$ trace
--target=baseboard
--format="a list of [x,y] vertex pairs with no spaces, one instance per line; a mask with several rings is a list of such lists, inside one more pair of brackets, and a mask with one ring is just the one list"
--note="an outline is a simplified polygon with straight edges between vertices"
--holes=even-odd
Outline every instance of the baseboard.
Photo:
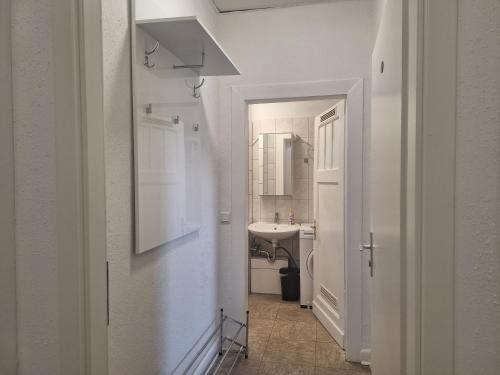
[[345,343],[345,336],[343,330],[338,327],[335,323],[325,311],[323,307],[328,308],[324,303],[320,304],[316,298],[313,302],[313,309],[315,312],[315,314],[318,319],[332,336],[335,341],[344,349]]
[[199,362],[196,368],[191,374],[198,375],[204,374],[207,369],[211,366],[215,359],[219,354],[219,341],[215,338],[214,341],[205,349],[205,353],[202,358]]
[[360,352],[360,356],[361,364],[364,365],[370,365],[371,363],[371,349],[362,349]]

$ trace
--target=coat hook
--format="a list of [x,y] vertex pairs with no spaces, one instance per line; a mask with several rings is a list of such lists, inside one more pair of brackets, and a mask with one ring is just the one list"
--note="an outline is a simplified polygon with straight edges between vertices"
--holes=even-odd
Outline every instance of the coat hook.
[[146,49],[145,52],[145,57],[144,66],[151,69],[156,65],[154,63],[150,63],[150,55],[151,55],[157,51],[159,47],[159,41],[156,41],[155,46],[150,50]]
[[193,91],[191,95],[195,98],[200,98],[201,96],[199,89],[203,86],[205,82],[205,78],[203,78],[200,84],[191,86],[186,80],[185,83],[190,89],[191,87]]

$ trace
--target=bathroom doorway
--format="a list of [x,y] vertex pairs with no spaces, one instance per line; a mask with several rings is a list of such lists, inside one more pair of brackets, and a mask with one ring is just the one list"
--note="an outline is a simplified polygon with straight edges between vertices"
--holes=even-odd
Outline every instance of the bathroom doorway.
[[[366,327],[366,313],[362,309],[363,298],[368,298],[368,288],[363,289],[363,255],[359,252],[362,236],[362,215],[363,183],[362,168],[363,80],[347,80],[262,86],[233,87],[231,109],[233,125],[231,138],[232,142],[232,228],[231,247],[245,249],[239,256],[244,268],[240,286],[241,296],[234,296],[232,309],[242,315],[248,306],[255,319],[264,314],[281,322],[283,317],[302,319],[312,319],[313,324],[304,323],[304,329],[316,338],[327,332],[308,307],[315,303],[290,302],[281,301],[280,268],[301,268],[299,231],[293,238],[284,240],[285,246],[273,246],[272,240],[264,241],[249,236],[248,225],[253,222],[286,223],[292,218],[304,227],[311,227],[314,222],[313,178],[314,142],[314,118],[329,109],[341,100],[345,100],[346,127],[345,142],[346,183],[345,205],[345,261],[343,267],[345,271],[345,339],[338,347],[348,361],[369,363],[369,348],[363,347],[363,323]],[[292,194],[286,195],[287,182],[282,182],[283,186],[276,187],[276,169],[264,171],[264,145],[276,145],[276,135],[291,132],[292,147],[290,164],[292,168]],[[294,102],[309,106],[319,105],[316,113],[291,115],[277,112],[271,121],[262,114],[273,106],[284,108]],[[267,149],[267,167],[277,160],[269,157],[269,153],[276,150]],[[266,194],[278,191],[285,193],[281,195]],[[267,134],[275,135],[266,140]],[[244,168],[238,174],[237,167]],[[265,323],[262,329],[266,332]]]

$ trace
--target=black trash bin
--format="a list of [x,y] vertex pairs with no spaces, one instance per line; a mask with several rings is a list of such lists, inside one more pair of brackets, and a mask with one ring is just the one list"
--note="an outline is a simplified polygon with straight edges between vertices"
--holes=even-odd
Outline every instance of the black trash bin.
[[299,269],[291,267],[284,267],[279,270],[281,282],[282,299],[286,301],[297,301],[300,297],[300,273]]

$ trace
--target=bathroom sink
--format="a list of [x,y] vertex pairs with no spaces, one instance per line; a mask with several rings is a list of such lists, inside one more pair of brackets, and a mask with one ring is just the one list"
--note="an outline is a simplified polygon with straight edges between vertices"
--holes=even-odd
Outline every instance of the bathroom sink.
[[260,222],[249,224],[248,229],[252,234],[256,236],[275,243],[280,240],[283,240],[294,236],[299,230],[299,225],[280,224]]

